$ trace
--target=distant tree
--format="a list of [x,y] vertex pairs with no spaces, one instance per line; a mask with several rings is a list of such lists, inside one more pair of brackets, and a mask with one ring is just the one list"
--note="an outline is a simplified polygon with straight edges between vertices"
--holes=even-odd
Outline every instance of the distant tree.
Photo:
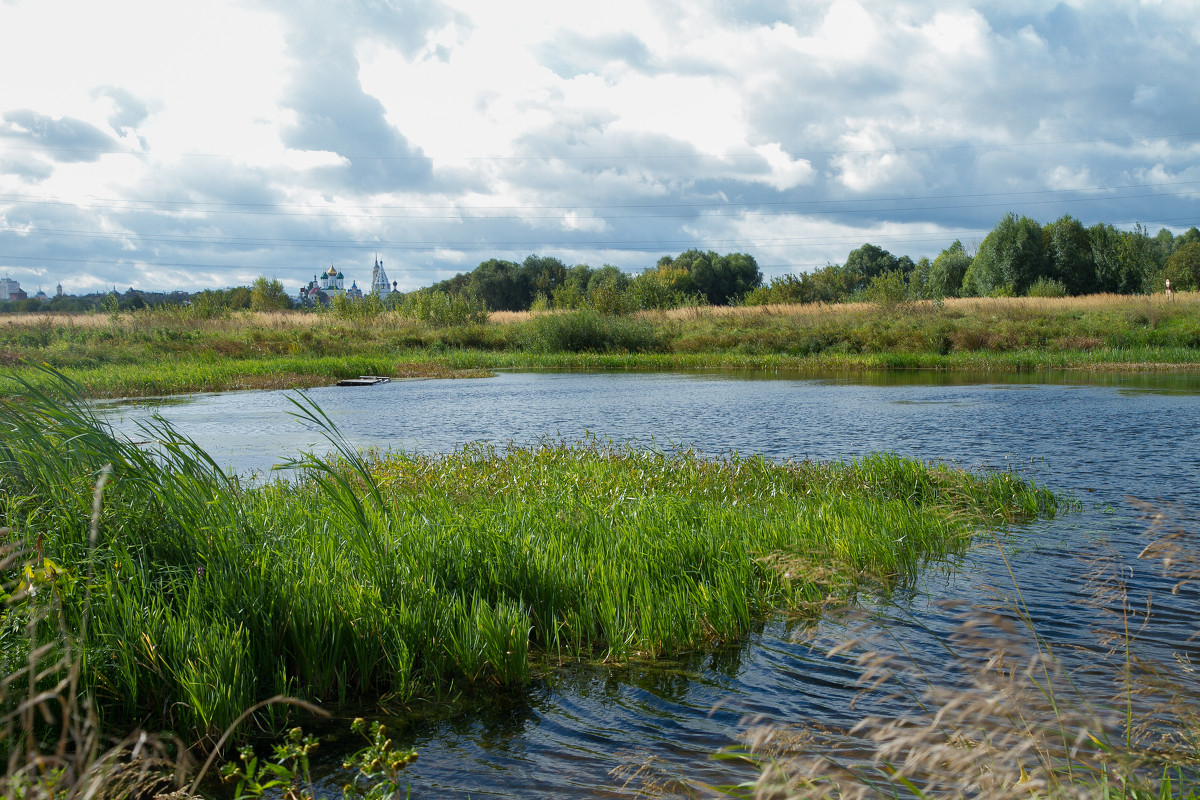
[[660,265],[646,270],[634,277],[627,290],[632,305],[638,309],[665,309],[688,305],[695,305],[698,298],[704,298],[696,290],[691,272],[686,269],[672,267],[670,262],[664,266],[660,260]]
[[1112,224],[1099,223],[1087,229],[1095,272],[1094,286],[1097,291],[1108,292],[1116,292],[1121,283],[1119,254],[1118,253],[1119,233]]
[[1174,251],[1176,243],[1176,238],[1172,232],[1166,228],[1160,228],[1159,232],[1155,235],[1154,240],[1159,256],[1159,260],[1164,266]]
[[1088,231],[1080,221],[1067,214],[1043,228],[1051,260],[1051,266],[1049,276],[1061,282],[1067,294],[1074,295],[1085,294],[1095,291],[1097,284],[1096,268]]
[[702,295],[707,303],[714,305],[726,305],[739,301],[749,291],[761,285],[762,275],[753,256],[742,253],[730,253],[722,256],[713,251],[703,251],[693,249],[684,252],[668,263],[661,258],[657,269],[661,271],[667,269],[681,270],[690,274],[695,291]]
[[796,304],[812,302],[813,295],[812,278],[808,273],[800,275],[789,274],[773,277],[768,285],[759,287],[749,292],[743,300],[745,305],[752,306],[775,304]]
[[516,262],[491,259],[480,264],[470,275],[467,294],[482,300],[488,309],[503,311],[519,311],[528,310],[532,300],[526,274]]
[[1120,280],[1116,291],[1126,294],[1140,293],[1154,290],[1159,281],[1159,275],[1166,266],[1166,259],[1160,259],[1160,251],[1144,227],[1139,222],[1133,231],[1123,231],[1119,233],[1117,251]]
[[862,282],[865,287],[872,279],[885,273],[897,270],[912,271],[912,260],[905,257],[908,270],[904,270],[898,258],[886,250],[870,243],[866,243],[849,253],[844,266],[848,269],[858,272],[862,277]]
[[1163,273],[1164,286],[1158,289],[1165,288],[1165,280],[1170,278],[1172,289],[1182,291],[1195,291],[1200,290],[1200,238],[1199,240],[1186,242],[1178,246],[1172,254]]
[[123,311],[140,309],[145,308],[147,304],[139,292],[130,287],[127,292],[121,295],[118,301],[118,309]]
[[468,294],[470,290],[471,273],[458,273],[454,277],[438,282],[427,288],[438,291],[450,294]]
[[842,265],[831,264],[801,277],[809,279],[805,282],[811,287],[809,291],[810,298],[804,302],[821,302],[828,303],[843,302],[865,289],[866,283],[860,270]]
[[872,278],[863,292],[866,300],[886,308],[893,308],[911,299],[910,289],[906,280],[905,272],[901,269],[895,269],[879,274]]
[[964,287],[969,293],[981,296],[996,294],[1023,295],[1032,283],[1042,277],[1049,277],[1051,259],[1045,244],[1041,225],[1031,218],[1008,213],[982,242],[965,278]]
[[626,291],[632,279],[629,274],[612,265],[606,264],[598,269],[592,271],[588,278],[587,291],[589,295],[600,287],[606,286],[619,291]]
[[530,295],[530,299],[539,294],[550,297],[557,288],[566,282],[568,269],[562,261],[553,257],[530,255],[524,261],[521,266],[523,281]]
[[250,308],[251,300],[251,288],[243,286],[241,287],[235,287],[224,290],[224,298],[226,307],[233,310],[244,310]]
[[265,277],[261,276],[255,280],[251,288],[250,309],[257,311],[288,309],[292,307],[293,303],[291,299],[287,294],[282,283],[275,279],[269,280]]
[[932,299],[958,296],[962,293],[963,281],[972,259],[966,252],[961,240],[956,241],[938,254],[930,266],[923,287],[923,296]]

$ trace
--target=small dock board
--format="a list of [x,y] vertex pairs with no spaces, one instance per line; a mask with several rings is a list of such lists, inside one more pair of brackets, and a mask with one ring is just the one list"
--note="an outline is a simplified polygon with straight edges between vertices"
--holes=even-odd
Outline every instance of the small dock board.
[[390,382],[390,377],[365,375],[354,378],[339,380],[337,386],[367,386]]

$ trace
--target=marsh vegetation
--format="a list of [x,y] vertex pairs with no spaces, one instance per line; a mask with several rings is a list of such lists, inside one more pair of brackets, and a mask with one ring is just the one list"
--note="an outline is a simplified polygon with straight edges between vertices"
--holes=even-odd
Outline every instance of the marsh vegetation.
[[[521,685],[561,660],[649,658],[742,637],[774,612],[804,613],[849,600],[863,587],[883,590],[911,575],[917,564],[964,548],[976,530],[1058,510],[1064,500],[1009,473],[974,474],[883,455],[846,463],[773,463],[761,459],[639,452],[590,442],[497,450],[475,447],[440,456],[363,457],[346,447],[334,460],[302,459],[287,479],[251,485],[227,474],[180,434],[164,424],[144,431],[149,447],[113,437],[67,385],[52,393],[21,385],[21,398],[3,403],[2,470],[7,536],[36,552],[27,564],[13,564],[8,579],[25,582],[25,602],[51,597],[82,653],[81,684],[94,694],[102,723],[119,726],[154,721],[202,747],[254,703],[280,693],[322,703],[417,697]],[[31,646],[53,644],[62,633],[55,625],[22,634],[23,605],[7,608],[3,657],[10,670]],[[110,464],[93,541],[89,535],[95,478]],[[320,411],[300,399],[297,412],[319,422]],[[260,722],[269,727],[283,723],[269,711]]]
[[555,312],[495,312],[487,320],[445,324],[378,308],[374,313],[229,312],[211,317],[181,308],[88,315],[26,315],[0,318],[0,363],[39,381],[37,373],[21,366],[45,362],[71,376],[93,396],[147,396],[241,388],[293,388],[332,383],[345,375],[434,376],[478,376],[494,369],[725,369],[802,373],[833,370],[944,369],[1016,371],[1045,369],[1120,370],[1193,369],[1200,365],[1200,294],[1178,294],[1171,303],[1162,297],[1102,295],[1077,298],[974,298],[884,304],[709,306],[615,315],[588,309]]

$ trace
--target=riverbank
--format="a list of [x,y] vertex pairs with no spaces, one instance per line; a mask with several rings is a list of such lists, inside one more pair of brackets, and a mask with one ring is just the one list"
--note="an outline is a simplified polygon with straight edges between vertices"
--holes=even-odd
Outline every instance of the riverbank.
[[496,313],[486,323],[438,327],[389,312],[358,318],[299,312],[242,312],[207,318],[185,309],[110,314],[6,316],[0,319],[0,364],[39,381],[39,374],[22,365],[47,363],[77,381],[93,397],[149,396],[249,388],[301,388],[332,383],[346,375],[377,374],[398,377],[478,377],[496,369],[615,370],[729,370],[803,375],[835,371],[934,370],[1007,373],[1051,370],[1106,371],[1200,371],[1200,293],[1183,293],[1168,301],[1162,296],[1105,295],[1055,299],[1013,298],[962,299],[881,306],[866,304],[695,308],[608,317],[591,311],[532,314]]

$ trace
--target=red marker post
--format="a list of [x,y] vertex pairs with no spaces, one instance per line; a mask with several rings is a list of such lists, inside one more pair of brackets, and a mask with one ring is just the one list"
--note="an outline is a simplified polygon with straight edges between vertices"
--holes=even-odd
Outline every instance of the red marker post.
[[1170,284],[1170,280],[1166,278],[1165,284],[1166,282],[1166,297],[1169,302],[1172,298]]

